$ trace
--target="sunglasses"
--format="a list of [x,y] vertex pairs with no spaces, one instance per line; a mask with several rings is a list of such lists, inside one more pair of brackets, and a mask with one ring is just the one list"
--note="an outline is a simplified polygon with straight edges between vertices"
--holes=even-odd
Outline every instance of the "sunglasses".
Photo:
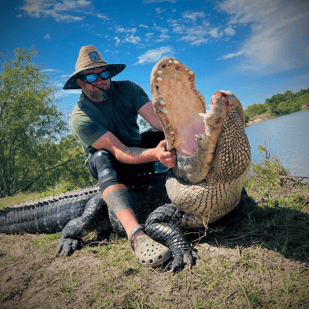
[[104,72],[96,73],[92,73],[85,75],[79,75],[79,77],[82,81],[90,83],[93,83],[97,81],[99,76],[102,80],[106,80],[110,78],[110,72],[108,71],[102,71]]

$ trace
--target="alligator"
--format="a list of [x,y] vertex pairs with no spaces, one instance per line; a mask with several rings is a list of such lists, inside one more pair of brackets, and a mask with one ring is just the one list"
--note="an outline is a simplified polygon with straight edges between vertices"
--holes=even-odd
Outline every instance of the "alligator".
[[[206,111],[204,96],[195,87],[195,73],[189,68],[178,60],[170,57],[161,60],[154,67],[151,73],[150,80],[154,109],[161,122],[167,143],[167,150],[175,149],[177,154],[177,165],[173,169],[160,171],[154,169],[150,172],[133,175],[124,170],[125,182],[130,192],[131,204],[138,220],[144,227],[146,233],[156,241],[170,248],[173,257],[166,266],[165,270],[177,271],[187,263],[191,268],[197,255],[183,233],[184,229],[194,227],[205,227],[209,224],[218,220],[233,210],[239,203],[244,192],[243,185],[248,175],[251,163],[251,154],[250,145],[244,129],[245,123],[242,105],[234,94],[229,91],[217,91],[211,99],[210,111]],[[62,232],[58,245],[58,254],[66,255],[71,254],[80,246],[81,238],[90,231],[113,231],[125,236],[125,231],[114,213],[105,204],[98,186],[96,186],[4,208],[0,212],[0,233],[49,233]]]

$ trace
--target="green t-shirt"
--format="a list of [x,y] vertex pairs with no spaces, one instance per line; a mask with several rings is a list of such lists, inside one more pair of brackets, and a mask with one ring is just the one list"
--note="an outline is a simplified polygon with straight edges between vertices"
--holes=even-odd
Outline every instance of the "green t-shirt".
[[138,110],[148,102],[150,101],[149,97],[141,87],[135,83],[128,81],[112,81],[113,93],[107,100],[97,103],[91,101],[82,93],[71,115],[71,127],[73,134],[80,142],[86,152],[89,152],[92,144],[98,140],[109,131],[115,135],[123,144],[129,147],[138,147],[141,141],[141,137],[137,123]]

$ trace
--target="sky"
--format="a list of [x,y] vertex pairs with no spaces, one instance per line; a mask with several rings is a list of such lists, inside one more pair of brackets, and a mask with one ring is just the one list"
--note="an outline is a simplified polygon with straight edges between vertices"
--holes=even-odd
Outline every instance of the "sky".
[[150,85],[149,80],[151,71],[156,62],[165,57],[174,57],[192,69],[196,75],[196,87],[204,96],[208,105],[213,94],[219,90],[230,90],[238,97],[244,108],[253,103],[263,103],[274,94],[283,93],[287,90],[296,91],[309,88],[309,0],[302,0],[175,0],[10,0],[0,1],[0,18],[1,22],[0,51],[3,55],[13,56],[16,47],[27,49],[33,46],[39,52],[34,64],[41,66],[44,73],[52,78],[51,83],[56,89],[57,105],[62,112],[71,113],[80,95],[80,90],[62,90],[64,83],[75,70],[75,66],[80,48],[86,45],[94,45],[108,64],[122,63],[127,65],[126,69],[113,80],[131,80],[142,86],[151,99]]

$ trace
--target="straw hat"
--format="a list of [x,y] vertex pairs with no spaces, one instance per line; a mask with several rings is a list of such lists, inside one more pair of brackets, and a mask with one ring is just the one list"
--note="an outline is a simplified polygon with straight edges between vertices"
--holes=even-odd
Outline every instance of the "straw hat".
[[101,55],[93,45],[83,46],[80,50],[78,58],[75,67],[75,71],[70,77],[64,85],[63,89],[80,89],[80,86],[76,82],[78,73],[79,73],[85,70],[103,67],[110,72],[112,77],[118,74],[125,69],[126,65],[122,64],[107,64]]

